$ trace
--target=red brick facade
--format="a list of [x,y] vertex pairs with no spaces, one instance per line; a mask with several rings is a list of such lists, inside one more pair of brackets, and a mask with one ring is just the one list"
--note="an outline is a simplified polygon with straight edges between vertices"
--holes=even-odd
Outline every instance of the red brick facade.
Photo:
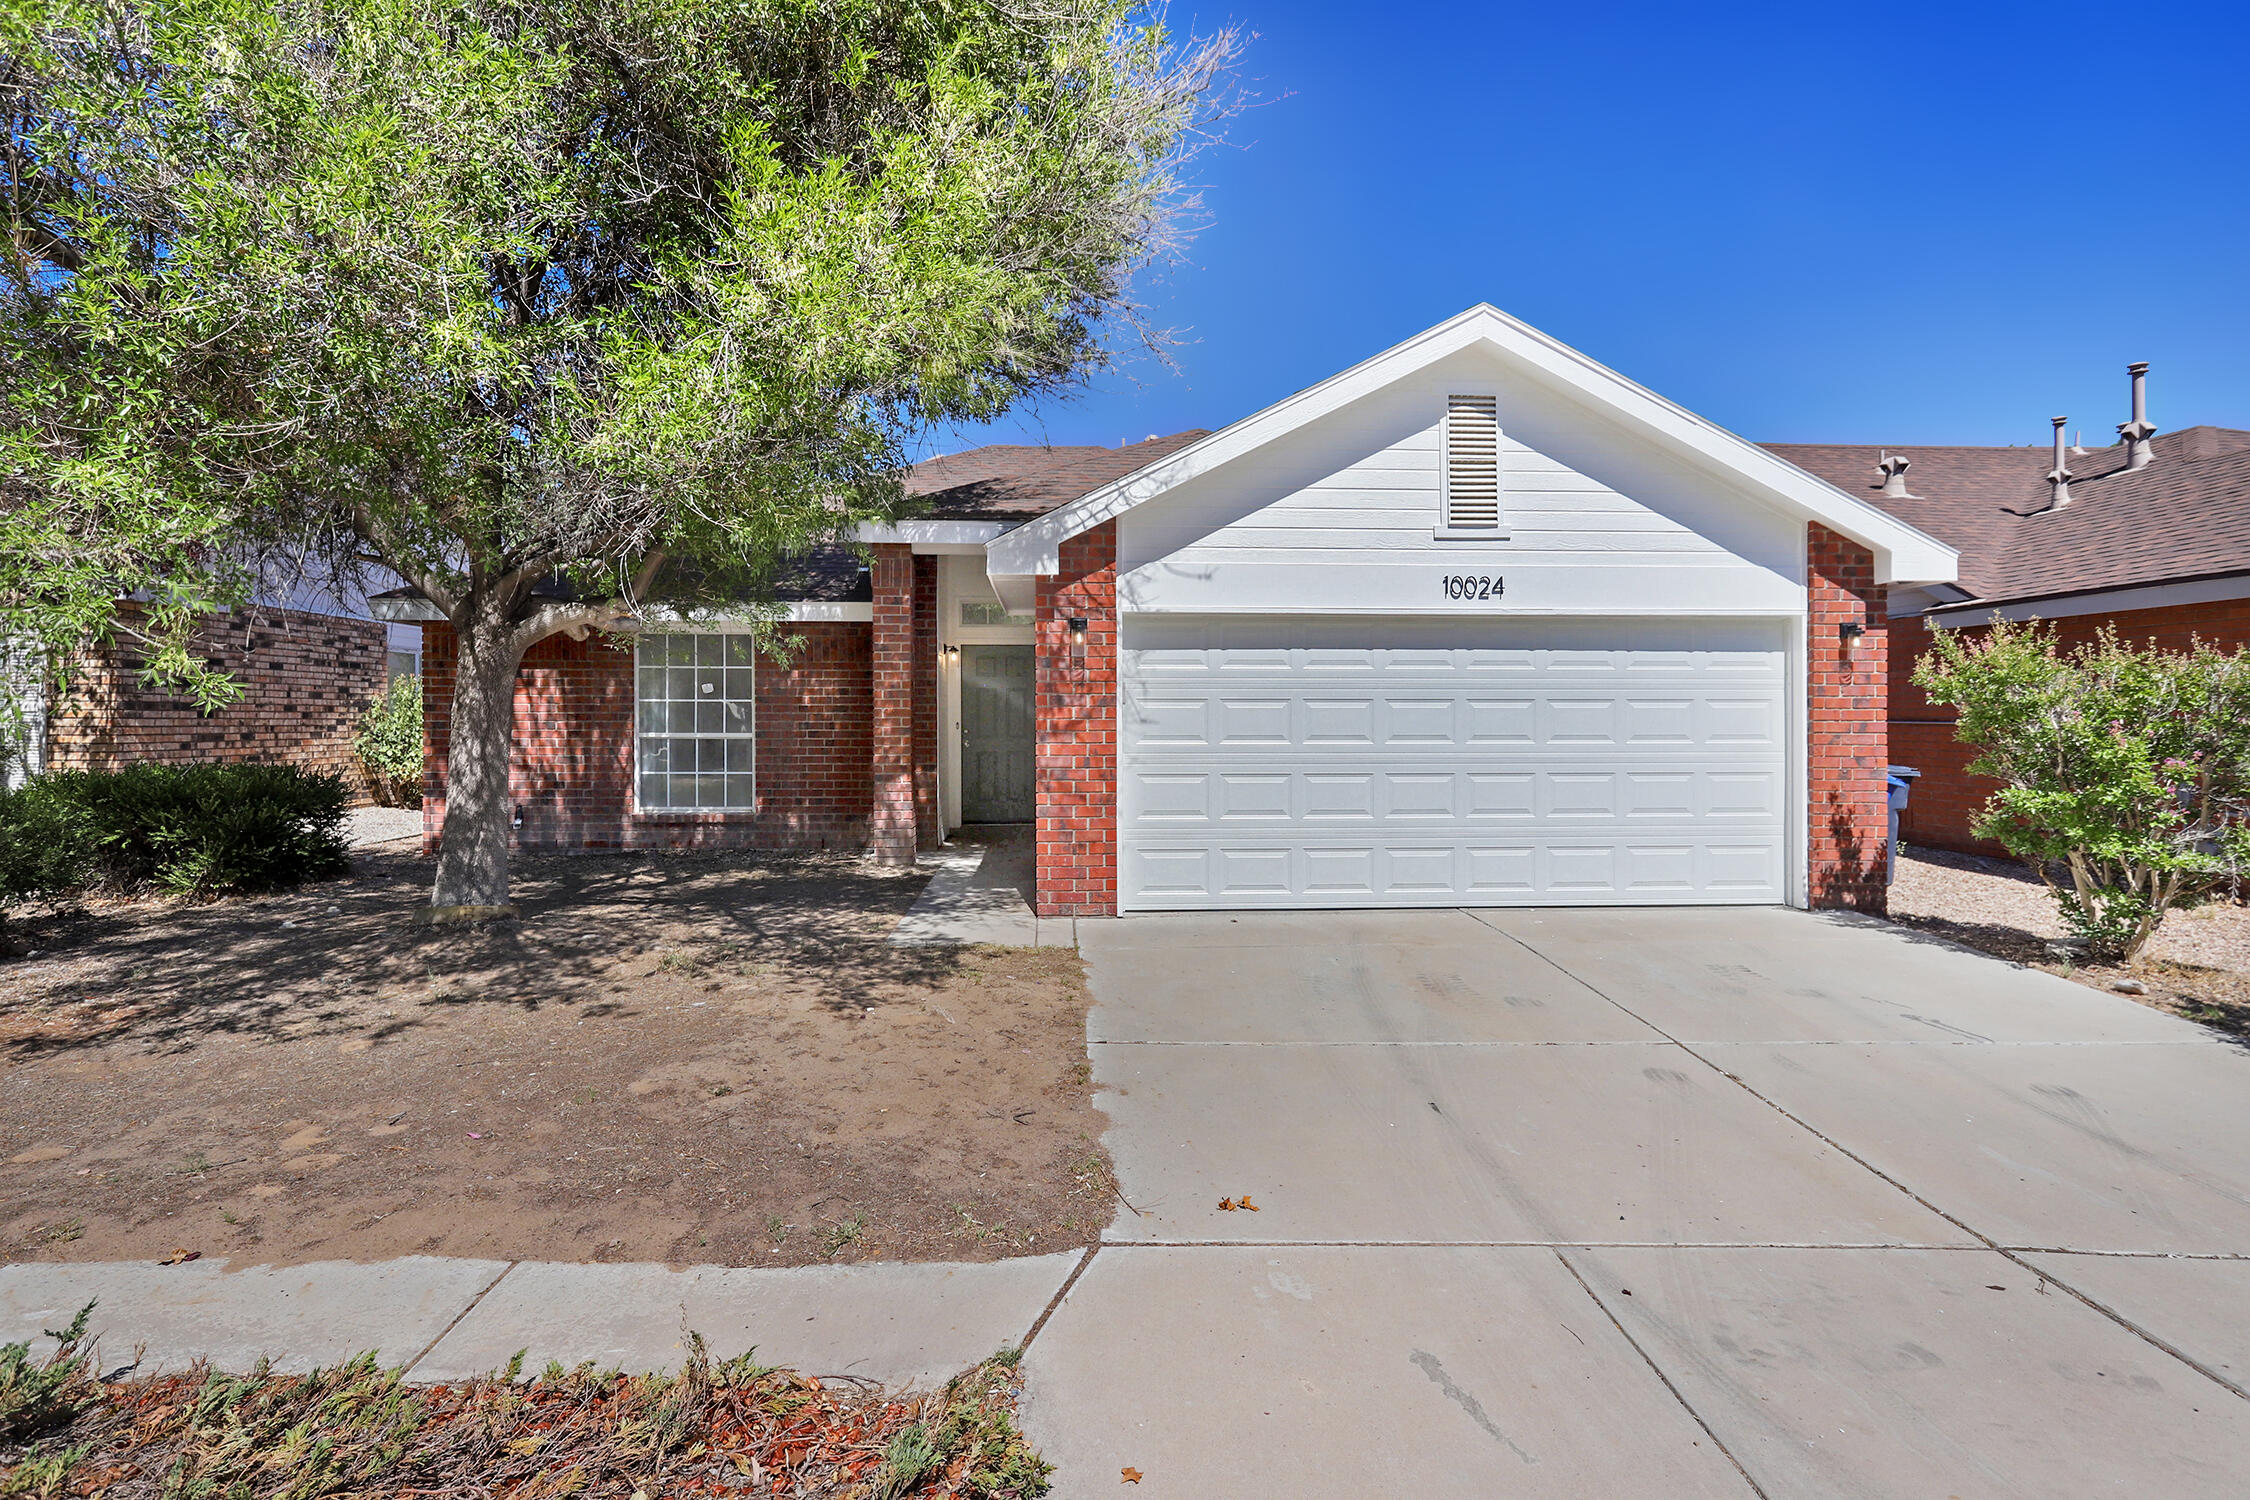
[[915,801],[914,620],[914,559],[909,546],[900,543],[873,546],[872,711],[869,853],[885,863],[911,864],[918,844]]
[[[2000,845],[1974,837],[1970,826],[1999,783],[1969,774],[1966,767],[1975,752],[1955,739],[1953,709],[1930,703],[1911,679],[1915,662],[1930,649],[1930,627],[1917,616],[1896,621],[1890,664],[1891,759],[1923,772],[1913,787],[1901,829],[1901,842],[1984,854],[2005,855]],[[2058,619],[2051,624],[2065,647],[2091,642],[2104,624],[2113,626],[2125,641],[2173,651],[2186,651],[2197,639],[2229,650],[2250,644],[2250,600],[2231,600]],[[1981,634],[1981,627],[1969,627],[1963,634]]]
[[[366,778],[351,744],[361,715],[384,686],[387,628],[378,622],[301,611],[250,609],[215,618],[197,635],[195,650],[233,677],[244,693],[236,703],[211,715],[201,714],[191,699],[146,687],[140,682],[140,653],[120,644],[91,653],[74,666],[69,689],[48,717],[45,765],[52,769],[112,770],[136,763],[246,762],[284,763],[340,775],[360,802],[371,800]],[[120,614],[131,616],[138,606],[121,603]]]
[[[1117,908],[1117,704],[1119,636],[1116,603],[1115,524],[1108,523],[1061,543],[1059,573],[1037,579],[1035,621],[1036,765],[1036,910],[1041,916],[1114,915]],[[1084,630],[1072,630],[1073,619],[1084,621]]]
[[936,850],[942,843],[944,834],[940,809],[938,751],[939,688],[938,675],[938,556],[922,555],[913,558],[912,728],[914,771],[914,800],[918,850]]
[[[529,651],[517,677],[511,795],[518,814],[517,847],[556,849],[665,847],[859,848],[868,840],[873,688],[869,629],[864,623],[807,623],[789,627],[805,644],[785,663],[761,654],[756,667],[756,810],[724,813],[635,812],[633,796],[635,658],[630,638],[593,636],[584,641],[554,636]],[[423,677],[427,731],[424,812],[425,841],[433,849],[445,816],[445,766],[457,644],[449,625],[424,626]]]
[[[1808,528],[1807,672],[1809,892],[1811,906],[1882,912],[1887,904],[1887,632],[1883,590],[1875,582],[1872,552],[1814,522]],[[1848,637],[1845,626],[1863,626],[1863,633]]]

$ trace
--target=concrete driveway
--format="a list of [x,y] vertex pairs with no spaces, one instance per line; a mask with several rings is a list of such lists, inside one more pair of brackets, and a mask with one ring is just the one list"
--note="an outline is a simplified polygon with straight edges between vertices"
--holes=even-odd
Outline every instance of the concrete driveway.
[[1185,916],[1080,924],[1095,995],[1091,1047],[1124,1194],[1130,1202],[1031,1345],[1029,1426],[1068,1496],[1116,1495],[1126,1467],[1143,1475],[1132,1496],[2143,1496],[2241,1496],[2250,1483],[2250,1055],[2218,1035],[2117,998],[1860,920],[1756,909]]

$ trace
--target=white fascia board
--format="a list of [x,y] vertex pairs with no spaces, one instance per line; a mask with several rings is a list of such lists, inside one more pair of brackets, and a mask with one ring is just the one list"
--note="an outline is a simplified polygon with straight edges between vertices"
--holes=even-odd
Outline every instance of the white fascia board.
[[1968,609],[1950,609],[1921,616],[1931,628],[1967,628],[1999,621],[2053,620],[2250,598],[2250,574],[2177,583],[2144,585],[2062,597],[2053,597]]
[[[871,601],[797,601],[778,601],[775,614],[765,616],[789,623],[872,622],[874,605]],[[758,620],[759,612],[746,609],[738,614],[729,614],[721,610],[700,611],[693,615],[684,615],[670,608],[653,608],[644,612],[644,623],[658,625],[684,625],[692,628],[709,627],[716,631],[748,628]],[[626,623],[618,628],[628,630],[634,627]]]
[[1878,582],[1951,582],[1959,572],[1955,549],[1624,377],[1611,369],[1485,303],[1435,327],[998,538],[989,549],[994,572],[1053,574],[1062,543],[1190,479],[1230,463],[1458,351],[1484,343],[1526,373],[1616,417],[1666,449],[1745,484],[1762,499],[1804,520],[1815,520],[1873,550]]
[[908,544],[918,553],[937,554],[952,553],[965,554],[983,551],[986,545],[1007,530],[1004,522],[925,519],[909,519],[890,525],[863,523],[857,529],[857,540],[864,544]]
[[[793,623],[873,621],[873,604],[867,601],[786,601],[781,607],[780,619]],[[420,598],[370,600],[372,618],[380,621],[400,623],[443,623],[448,617],[431,602]],[[687,617],[664,607],[644,612],[648,623],[671,625],[712,625],[722,629],[729,624],[748,624],[754,617],[747,613],[737,616],[716,613]],[[619,629],[631,630],[630,624],[621,624]]]

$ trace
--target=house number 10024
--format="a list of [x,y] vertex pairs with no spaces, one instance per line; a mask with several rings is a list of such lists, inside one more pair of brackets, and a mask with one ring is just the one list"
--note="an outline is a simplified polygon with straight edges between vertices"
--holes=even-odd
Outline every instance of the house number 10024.
[[1444,594],[1447,599],[1468,602],[1488,602],[1501,600],[1504,590],[1504,579],[1498,576],[1476,575],[1446,575],[1442,581]]

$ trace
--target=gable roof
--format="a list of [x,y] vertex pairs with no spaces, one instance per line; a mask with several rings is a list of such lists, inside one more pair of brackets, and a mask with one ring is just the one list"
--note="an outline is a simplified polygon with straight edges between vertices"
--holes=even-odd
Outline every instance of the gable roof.
[[1878,581],[1951,582],[1956,573],[1954,549],[1859,496],[1851,494],[1649,391],[1597,362],[1487,304],[1481,304],[1355,366],[1121,476],[994,539],[988,547],[990,573],[1019,576],[1054,572],[1061,542],[1114,518],[1187,480],[1234,462],[1447,356],[1481,345],[1498,354],[1518,372],[1604,410],[1655,445],[1703,468],[1719,471],[1767,503],[1848,536],[1874,551]]
[[[2051,450],[2037,447],[1770,444],[1770,451],[1866,499],[1960,550],[1962,586],[1975,597],[1959,608],[2250,571],[2250,431],[2203,426],[2155,436],[2151,461],[2139,470],[2128,469],[2123,444],[2068,456],[2072,502],[2060,511],[2049,510]],[[1908,457],[1906,498],[1882,496],[1877,461],[1884,452]]]
[[991,445],[921,461],[907,470],[903,483],[907,494],[928,501],[921,518],[943,520],[1025,520],[1049,512],[1208,435],[1202,428],[1113,448],[1097,446]]

